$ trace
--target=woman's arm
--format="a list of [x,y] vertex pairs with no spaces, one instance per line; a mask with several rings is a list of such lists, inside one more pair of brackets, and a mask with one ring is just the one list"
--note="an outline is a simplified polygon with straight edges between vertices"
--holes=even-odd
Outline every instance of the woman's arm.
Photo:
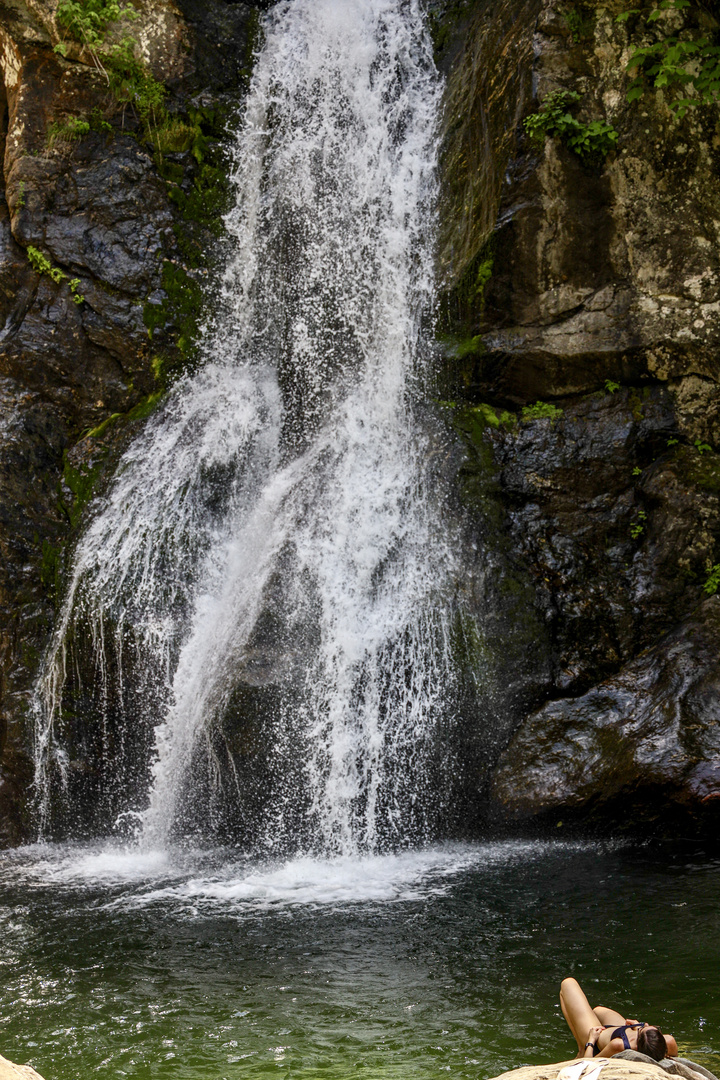
[[603,1050],[601,1050],[598,1056],[608,1058],[622,1052],[625,1048],[622,1038],[615,1038],[610,1040]]
[[605,1029],[601,1026],[596,1026],[590,1028],[587,1034],[587,1042],[586,1040],[584,1051],[582,1056],[586,1058],[592,1058],[595,1054],[595,1049],[600,1033]]

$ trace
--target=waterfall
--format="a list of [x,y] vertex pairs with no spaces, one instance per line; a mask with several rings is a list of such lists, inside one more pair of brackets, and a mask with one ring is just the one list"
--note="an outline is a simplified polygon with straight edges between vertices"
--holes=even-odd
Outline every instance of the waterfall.
[[[36,694],[35,781],[40,819],[47,824],[62,793],[73,789],[73,745],[89,746],[97,757],[96,818],[137,814],[147,843],[160,844],[198,828],[222,830],[234,819],[237,833],[265,851],[290,848],[348,854],[428,839],[443,810],[452,779],[452,554],[442,521],[442,495],[428,478],[432,441],[417,416],[427,384],[428,349],[420,329],[432,308],[439,84],[418,0],[281,0],[267,16],[242,123],[234,144],[236,204],[226,220],[230,243],[222,289],[204,336],[202,366],[175,386],[124,456],[77,547],[65,599]],[[82,718],[92,700],[92,723]]]

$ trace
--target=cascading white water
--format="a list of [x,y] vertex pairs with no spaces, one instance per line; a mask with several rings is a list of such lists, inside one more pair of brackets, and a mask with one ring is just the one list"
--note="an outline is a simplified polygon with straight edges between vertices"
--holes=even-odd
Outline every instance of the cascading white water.
[[[77,641],[89,637],[104,694],[118,697],[122,725],[152,724],[155,736],[149,804],[142,812],[145,837],[160,843],[182,824],[199,755],[221,774],[213,740],[257,649],[258,628],[271,605],[292,677],[284,680],[258,730],[271,790],[253,830],[259,845],[288,844],[295,831],[311,849],[345,853],[424,838],[437,807],[438,758],[451,770],[447,749],[437,752],[438,728],[449,724],[452,672],[450,659],[451,559],[424,469],[429,449],[413,408],[426,372],[420,322],[432,305],[438,81],[417,0],[281,0],[268,17],[235,150],[237,203],[226,222],[232,244],[216,316],[204,339],[205,363],[199,373],[177,385],[122,460],[115,482],[78,545],[68,592],[37,694],[36,782],[42,816],[50,814],[51,773],[63,775],[63,693]],[[143,793],[130,791],[124,809],[143,808]],[[243,794],[234,750],[226,758]]]

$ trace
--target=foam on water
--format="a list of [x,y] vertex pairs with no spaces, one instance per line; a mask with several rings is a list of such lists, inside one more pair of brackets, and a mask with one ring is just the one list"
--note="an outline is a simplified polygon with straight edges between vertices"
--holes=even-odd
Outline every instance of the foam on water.
[[151,851],[110,841],[103,844],[37,844],[3,854],[0,860],[0,877],[5,873],[33,888],[46,887],[94,892],[110,891],[105,905],[122,909],[140,909],[159,905],[178,914],[241,913],[297,906],[337,906],[423,900],[450,892],[458,876],[476,867],[485,870],[516,864],[527,864],[544,858],[588,850],[588,843],[524,841],[494,842],[474,845],[456,844],[386,855],[340,856],[324,860],[305,855],[284,861],[239,859],[236,853],[178,848]]

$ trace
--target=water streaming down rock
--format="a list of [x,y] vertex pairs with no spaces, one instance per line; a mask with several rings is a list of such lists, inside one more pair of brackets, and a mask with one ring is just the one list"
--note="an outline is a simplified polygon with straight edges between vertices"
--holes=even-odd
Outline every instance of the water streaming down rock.
[[[262,848],[299,848],[344,853],[425,839],[438,827],[454,766],[445,735],[452,727],[451,555],[441,536],[436,500],[424,472],[428,446],[414,408],[426,376],[421,320],[431,307],[438,83],[418,4],[412,0],[284,0],[269,14],[235,150],[237,205],[226,221],[232,243],[218,312],[206,334],[204,366],[177,387],[122,459],[116,479],[78,545],[66,598],[37,694],[36,782],[40,816],[47,826],[73,782],[66,747],[70,736],[98,761],[93,828],[123,813],[142,811],[144,835],[153,844],[198,828],[233,835]],[[94,658],[96,677],[88,689],[84,653]]]

